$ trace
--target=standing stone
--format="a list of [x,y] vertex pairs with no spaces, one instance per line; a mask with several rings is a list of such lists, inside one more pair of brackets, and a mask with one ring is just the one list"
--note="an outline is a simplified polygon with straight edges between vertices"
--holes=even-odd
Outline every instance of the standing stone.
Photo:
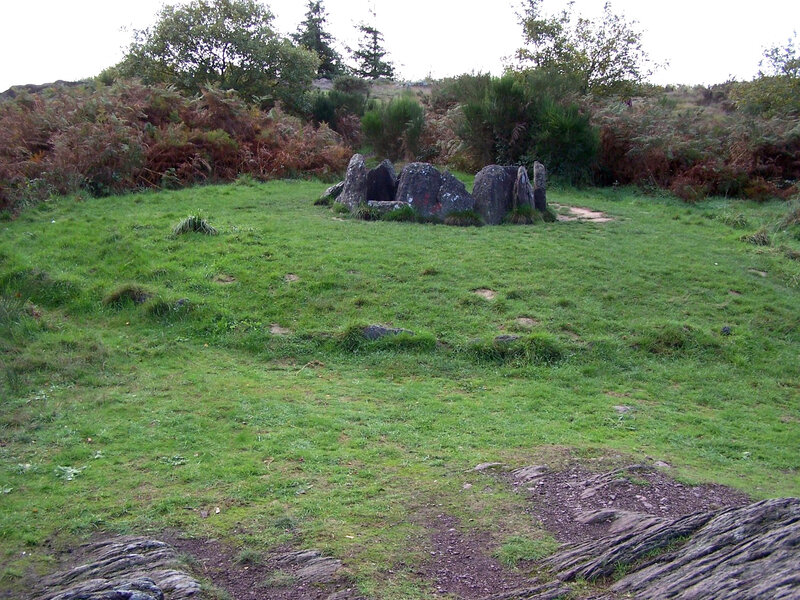
[[457,179],[450,173],[446,171],[442,176],[442,181],[438,193],[437,202],[440,207],[439,217],[442,218],[452,213],[470,211],[474,209],[475,202],[473,196],[467,192],[466,188],[462,182]]
[[534,176],[533,189],[534,205],[535,209],[542,212],[546,211],[547,207],[546,198],[546,170],[543,164],[534,161],[534,168],[533,166]]
[[345,205],[352,211],[361,204],[365,203],[367,199],[367,171],[364,156],[360,154],[354,154],[349,163],[347,170],[343,189],[336,201]]
[[442,175],[436,168],[427,163],[419,163],[415,162],[408,165],[401,171],[396,200],[410,204],[417,213],[424,217],[437,217],[441,212],[441,207],[439,203],[439,192],[442,182]]
[[526,168],[520,165],[517,172],[513,195],[513,207],[515,210],[526,207],[533,210],[535,206],[534,194],[534,190],[530,182]]
[[387,159],[382,162],[376,168],[369,171],[367,175],[367,180],[366,197],[367,201],[386,202],[394,202],[397,189],[397,179],[393,164]]
[[344,187],[344,181],[342,181],[327,188],[323,194],[321,195],[316,204],[328,204],[333,201],[337,199],[341,193]]
[[483,168],[475,177],[473,189],[473,195],[475,203],[475,209],[488,225],[500,224],[513,206],[513,194],[516,175],[516,167],[513,176],[506,166],[490,165]]

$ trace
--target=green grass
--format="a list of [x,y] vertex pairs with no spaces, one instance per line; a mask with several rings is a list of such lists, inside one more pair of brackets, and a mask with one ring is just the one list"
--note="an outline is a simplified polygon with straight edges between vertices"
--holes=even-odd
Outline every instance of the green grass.
[[508,567],[516,567],[520,561],[529,561],[538,560],[546,557],[558,550],[559,543],[550,535],[546,534],[537,538],[529,538],[522,536],[512,536],[508,539],[496,550],[494,554],[500,561],[504,565]]
[[[222,539],[263,556],[277,546],[315,547],[345,560],[362,592],[384,598],[424,598],[427,587],[414,573],[429,554],[430,532],[424,528],[430,505],[492,535],[497,550],[512,536],[535,541],[545,534],[522,512],[526,499],[470,467],[489,460],[519,466],[559,456],[622,453],[637,461],[650,457],[669,462],[683,480],[729,484],[758,497],[800,494],[798,432],[800,263],[788,256],[800,248],[793,223],[784,224],[787,205],[712,200],[688,206],[672,199],[642,197],[630,191],[551,191],[551,201],[605,210],[617,220],[603,224],[573,222],[480,228],[344,219],[328,208],[312,206],[327,184],[286,180],[267,184],[221,186],[78,201],[71,197],[48,202],[0,226],[0,587],[22,586],[20,574],[51,569],[44,543],[57,547],[100,531],[157,533],[165,528]],[[174,224],[196,210],[209,217],[219,235],[171,235]],[[353,337],[357,328],[374,322],[415,332],[371,342]],[[743,222],[752,231],[768,228],[771,247],[742,242]],[[634,410],[622,420],[614,409],[621,394]],[[531,332],[515,329],[520,316],[536,320]],[[502,345],[494,338],[516,330],[520,338]],[[482,287],[498,293],[491,301],[472,293]],[[129,301],[131,290],[147,291],[143,302]],[[288,336],[270,333],[273,323],[292,331]]]

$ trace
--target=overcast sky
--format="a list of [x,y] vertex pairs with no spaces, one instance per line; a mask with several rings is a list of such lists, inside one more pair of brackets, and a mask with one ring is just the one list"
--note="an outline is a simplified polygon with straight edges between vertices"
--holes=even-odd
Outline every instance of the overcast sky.
[[[800,25],[800,0],[765,0],[755,3],[738,0],[673,0],[669,2],[640,0],[612,0],[614,11],[638,22],[646,49],[654,61],[670,63],[651,78],[654,83],[714,84],[730,78],[749,79],[755,75],[765,47],[785,42]],[[468,72],[489,72],[500,74],[506,61],[522,43],[516,16],[517,0],[482,2],[464,0],[325,0],[330,33],[343,45],[357,46],[356,23],[369,18],[368,7],[374,3],[377,15],[377,27],[384,34],[386,47],[401,79],[416,80],[430,75],[436,78]],[[50,82],[57,79],[72,80],[92,76],[120,60],[134,30],[152,25],[163,0],[1,0],[0,17],[0,92],[15,84]],[[306,0],[273,0],[265,2],[276,16],[275,27],[285,34],[295,31],[305,12]],[[575,0],[576,11],[588,17],[599,15],[605,0]],[[555,13],[564,5],[563,0],[544,0],[546,12]]]

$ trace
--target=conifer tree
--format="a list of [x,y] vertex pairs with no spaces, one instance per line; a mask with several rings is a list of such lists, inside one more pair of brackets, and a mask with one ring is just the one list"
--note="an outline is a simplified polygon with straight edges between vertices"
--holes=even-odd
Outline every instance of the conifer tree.
[[[384,77],[390,79],[394,78],[394,65],[390,62],[383,59],[388,53],[383,47],[384,39],[382,34],[376,27],[362,22],[357,27],[361,35],[361,41],[358,49],[351,53],[356,63],[355,74],[366,79],[371,79],[375,80]],[[371,12],[374,23],[376,15],[373,9]]]
[[325,30],[326,20],[326,13],[322,0],[308,0],[305,20],[301,22],[296,33],[292,35],[292,39],[298,44],[309,50],[316,52],[320,59],[320,65],[317,72],[317,76],[331,79],[342,72],[341,56],[333,47],[333,37]]

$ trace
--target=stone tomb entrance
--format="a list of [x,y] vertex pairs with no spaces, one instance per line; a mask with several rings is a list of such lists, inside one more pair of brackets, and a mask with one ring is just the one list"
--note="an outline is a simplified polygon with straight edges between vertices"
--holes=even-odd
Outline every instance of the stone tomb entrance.
[[398,177],[391,162],[387,160],[368,171],[363,154],[354,154],[350,161],[344,182],[328,189],[324,195],[347,207],[351,213],[365,206],[384,214],[408,206],[425,219],[443,222],[448,215],[476,214],[485,224],[494,225],[502,223],[512,214],[523,215],[536,219],[538,212],[543,220],[554,220],[554,215],[548,210],[546,198],[546,169],[539,161],[535,163],[532,183],[525,166],[510,166],[490,165],[483,168],[475,177],[472,195],[467,191],[465,185],[447,171],[441,172],[430,163],[414,162],[405,166]]

